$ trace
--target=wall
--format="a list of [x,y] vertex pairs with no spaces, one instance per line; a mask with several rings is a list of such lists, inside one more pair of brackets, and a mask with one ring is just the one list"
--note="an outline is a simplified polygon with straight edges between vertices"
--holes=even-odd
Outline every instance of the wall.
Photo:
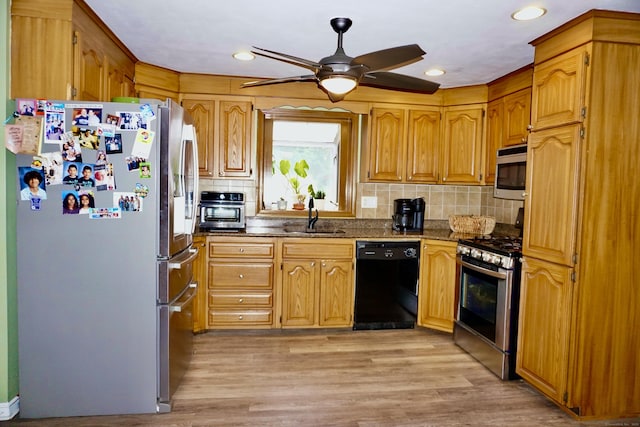
[[[15,250],[16,245],[15,226],[16,219],[15,208],[16,169],[15,164],[15,156],[4,148],[4,132],[0,132],[0,172],[3,176],[0,186],[0,420],[5,420],[14,416],[17,410],[18,376],[17,329],[16,267]],[[9,79],[10,71],[9,38],[10,2],[2,2],[0,9],[0,34],[2,34],[0,46],[0,117],[4,120],[11,112],[9,100]]]
[[[450,214],[461,214],[490,215],[495,217],[498,223],[514,224],[519,208],[523,206],[523,202],[493,198],[493,186],[420,185],[412,184],[359,183],[357,189],[358,199],[357,204],[356,217],[366,219],[391,219],[394,199],[424,197],[426,205],[425,219],[432,220],[447,220]],[[246,196],[247,212],[249,216],[255,215],[257,208],[256,182],[252,180],[214,180],[204,179],[200,181],[200,191],[231,191],[244,192]],[[377,197],[377,208],[361,208],[362,196]]]

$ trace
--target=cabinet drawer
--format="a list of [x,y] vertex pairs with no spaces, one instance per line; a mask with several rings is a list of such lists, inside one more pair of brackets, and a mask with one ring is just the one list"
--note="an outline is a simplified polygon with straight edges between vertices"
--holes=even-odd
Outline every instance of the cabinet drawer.
[[274,258],[275,247],[274,243],[258,243],[228,242],[214,242],[209,245],[209,258],[221,257],[225,257],[270,258]]
[[354,246],[352,242],[348,243],[336,243],[334,238],[333,242],[326,241],[324,242],[308,242],[309,238],[307,241],[297,241],[285,242],[283,245],[283,258],[292,258],[335,259],[352,259],[354,255]]
[[258,306],[272,308],[272,291],[257,291],[253,292],[243,291],[229,291],[216,289],[208,293],[208,301],[209,307],[229,307],[240,308],[243,306],[249,306],[254,307]]
[[215,309],[209,310],[208,321],[210,326],[218,326],[271,325],[272,323],[272,310],[268,309],[251,309],[245,310],[235,309]]
[[273,273],[273,263],[258,264],[254,263],[223,263],[213,261],[209,263],[209,279],[208,288],[229,288],[238,289],[253,288],[272,289]]

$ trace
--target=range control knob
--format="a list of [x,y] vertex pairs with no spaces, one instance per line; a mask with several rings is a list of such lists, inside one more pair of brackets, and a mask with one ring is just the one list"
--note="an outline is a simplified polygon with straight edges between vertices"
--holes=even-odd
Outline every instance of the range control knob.
[[469,255],[470,253],[470,248],[465,246],[458,246],[457,249],[457,253],[461,254],[462,255]]
[[487,252],[483,252],[482,255],[482,260],[485,262],[492,262],[493,256],[492,254]]
[[482,255],[482,251],[478,250],[480,249],[473,248],[472,250],[471,248],[470,255],[471,257],[476,259],[480,259]]
[[493,255],[491,260],[491,264],[492,263],[499,266],[502,264],[502,257],[498,255]]

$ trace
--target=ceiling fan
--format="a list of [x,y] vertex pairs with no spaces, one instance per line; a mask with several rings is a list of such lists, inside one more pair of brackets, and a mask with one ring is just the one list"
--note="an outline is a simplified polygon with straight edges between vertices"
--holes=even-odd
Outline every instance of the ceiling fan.
[[385,89],[417,93],[432,94],[439,88],[439,84],[410,76],[386,71],[419,61],[425,53],[417,44],[407,45],[371,52],[354,58],[346,55],[342,46],[343,34],[353,25],[350,18],[333,18],[330,22],[331,26],[338,35],[338,43],[335,53],[316,62],[266,49],[255,47],[252,53],[312,70],[313,74],[248,82],[241,87],[249,87],[294,82],[314,81],[326,93],[332,102],[338,102],[359,85]]

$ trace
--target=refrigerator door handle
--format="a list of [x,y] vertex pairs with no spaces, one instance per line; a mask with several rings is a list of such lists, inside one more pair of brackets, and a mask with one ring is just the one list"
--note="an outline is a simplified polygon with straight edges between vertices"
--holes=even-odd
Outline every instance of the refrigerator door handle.
[[169,262],[168,264],[168,268],[171,269],[181,269],[184,264],[189,264],[193,262],[197,257],[198,253],[198,249],[196,248],[188,248],[189,257],[183,260],[178,260],[174,262]]
[[191,301],[197,294],[197,289],[198,283],[190,283],[181,296],[182,297],[186,292],[190,290],[192,291],[188,297],[183,302],[178,305],[170,305],[169,310],[171,312],[181,312],[184,307],[188,305]]

